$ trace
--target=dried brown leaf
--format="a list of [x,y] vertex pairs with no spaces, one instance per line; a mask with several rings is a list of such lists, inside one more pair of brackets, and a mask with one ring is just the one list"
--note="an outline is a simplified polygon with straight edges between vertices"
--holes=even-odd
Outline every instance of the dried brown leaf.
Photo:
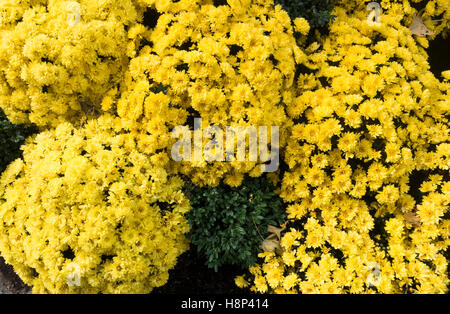
[[[423,37],[436,34],[434,32],[427,28],[427,26],[425,25],[421,15],[423,11],[424,10],[421,10],[418,15],[414,14],[412,22],[409,28],[410,28],[412,34],[415,35]],[[438,20],[429,20],[432,21],[440,21]]]
[[413,20],[410,26],[411,33],[418,36],[423,37],[434,34],[434,32],[433,32],[427,28],[421,18],[417,16],[415,16],[414,15]]
[[281,240],[281,232],[285,230],[285,227],[281,228],[270,225],[268,225],[268,229],[267,230],[268,232],[273,234],[277,236],[278,240]]
[[280,245],[280,241],[271,235],[272,236],[267,237],[262,243],[260,247],[263,251],[268,252],[275,252],[282,251],[282,249]]
[[407,212],[409,213],[404,213],[403,216],[406,222],[410,224],[415,227],[417,227],[421,225],[419,216],[414,212]]

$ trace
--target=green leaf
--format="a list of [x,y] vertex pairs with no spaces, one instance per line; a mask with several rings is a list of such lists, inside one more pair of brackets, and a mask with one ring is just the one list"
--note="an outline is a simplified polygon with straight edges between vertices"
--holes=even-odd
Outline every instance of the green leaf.
[[233,264],[245,267],[250,266],[256,262],[261,238],[255,226],[257,225],[261,233],[265,232],[269,223],[275,221],[285,221],[285,214],[281,207],[283,201],[273,192],[274,188],[266,177],[255,178],[245,177],[241,186],[233,188],[223,184],[216,187],[205,187],[201,188],[194,185],[185,188],[189,193],[192,210],[188,215],[188,221],[193,227],[189,236],[193,244],[197,245],[200,254],[204,256],[207,266],[216,269],[225,264]]

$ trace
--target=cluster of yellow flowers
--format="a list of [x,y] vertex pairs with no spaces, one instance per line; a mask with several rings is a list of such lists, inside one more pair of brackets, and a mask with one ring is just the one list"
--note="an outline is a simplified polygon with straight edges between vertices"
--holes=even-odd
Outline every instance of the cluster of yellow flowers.
[[[279,254],[268,252],[261,254],[262,262],[250,270],[253,291],[283,293],[371,293],[375,292],[388,293],[445,293],[448,284],[446,252],[449,242],[450,220],[444,219],[450,200],[448,176],[450,150],[448,121],[449,99],[449,80],[439,82],[430,71],[425,50],[419,46],[407,26],[402,25],[403,14],[410,8],[408,3],[389,3],[389,10],[383,12],[381,25],[369,25],[366,21],[367,12],[364,4],[346,1],[346,5],[335,7],[336,18],[330,28],[330,34],[308,48],[310,74],[301,74],[298,83],[298,97],[286,109],[295,123],[284,156],[289,168],[282,178],[281,195],[289,205],[287,209],[290,220],[290,230],[285,233],[280,242],[283,252]],[[248,286],[247,277],[238,277],[236,281],[239,286]]]
[[92,1],[88,0],[70,1],[50,0],[46,1],[14,0],[5,0],[0,2],[0,106],[13,123],[33,123],[41,127],[54,127],[65,121],[77,122],[83,114],[91,115],[99,109],[99,102],[107,92],[118,85],[128,64],[128,44],[127,29],[133,27],[143,12],[130,0],[122,0]]
[[[227,126],[281,126],[281,142],[285,141],[287,126],[291,123],[285,112],[283,104],[291,104],[296,61],[301,62],[304,54],[296,44],[293,34],[294,30],[288,15],[280,6],[273,8],[271,1],[229,1],[229,6],[214,6],[211,1],[196,1],[169,3],[161,8],[156,1],[159,16],[156,28],[141,34],[149,44],[141,50],[139,56],[132,60],[125,79],[126,89],[117,102],[117,112],[119,116],[130,122],[130,127],[146,131],[160,138],[159,145],[170,147],[170,131],[174,126],[192,122],[188,118],[201,118],[204,126],[214,125],[223,129]],[[198,184],[217,185],[222,178],[231,185],[239,186],[245,173],[260,175],[260,167],[256,167],[257,162],[208,163],[204,160],[196,162],[181,162],[173,165]],[[305,31],[305,19],[297,19],[298,28]]]
[[7,263],[12,264],[19,275],[27,284],[32,285],[34,293],[146,293],[168,281],[168,269],[173,268],[179,255],[189,248],[185,233],[190,229],[184,216],[191,206],[181,190],[183,183],[181,179],[167,172],[169,157],[164,153],[150,152],[136,144],[134,133],[124,130],[120,119],[105,115],[89,122],[80,130],[67,123],[62,123],[55,129],[41,133],[24,145],[24,158],[16,160],[4,173],[0,183],[0,250]]
[[[178,256],[188,248],[186,214],[191,206],[181,191],[183,174],[198,184],[215,186],[222,180],[232,186],[240,186],[244,175],[261,176],[259,161],[209,162],[204,161],[178,162],[170,159],[173,128],[201,117],[203,126],[280,127],[280,150],[285,166],[269,176],[280,185],[279,193],[285,202],[289,220],[280,242],[281,251],[260,253],[261,261],[235,280],[239,286],[250,286],[254,292],[297,293],[363,293],[446,292],[448,283],[446,252],[450,225],[447,218],[450,193],[448,176],[450,149],[448,129],[450,71],[443,72],[441,82],[429,70],[426,37],[413,36],[409,27],[417,10],[416,1],[381,0],[381,24],[367,24],[367,1],[338,0],[327,36],[316,31],[312,44],[309,23],[303,18],[292,19],[274,0],[228,0],[228,5],[215,5],[213,0],[128,0],[112,1],[4,0],[0,5],[0,105],[13,123],[36,123],[43,131],[24,145],[24,157],[13,162],[0,178],[0,253],[26,283],[34,286],[34,292],[93,292],[114,293],[147,292],[166,283]],[[448,32],[448,0],[429,0],[421,19],[443,19],[427,24],[436,34]]]

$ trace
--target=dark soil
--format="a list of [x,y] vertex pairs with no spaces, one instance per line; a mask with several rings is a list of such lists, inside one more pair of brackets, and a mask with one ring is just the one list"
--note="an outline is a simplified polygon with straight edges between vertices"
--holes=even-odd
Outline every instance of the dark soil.
[[429,57],[430,69],[433,73],[438,79],[442,79],[441,72],[443,71],[450,70],[450,38],[445,39],[440,35],[430,42],[429,47],[427,50]]
[[12,265],[7,265],[2,257],[0,257],[0,294],[27,294],[31,293],[31,288],[23,283],[21,279],[17,276],[13,269]]
[[159,288],[155,288],[152,292],[154,294],[187,294],[191,295],[202,294],[250,294],[251,292],[247,289],[238,288],[235,284],[234,279],[236,276],[244,274],[246,270],[235,266],[223,266],[216,272],[204,265],[205,261],[197,255],[195,248],[191,248],[189,251],[180,256],[174,269],[169,272],[169,280],[167,284]]

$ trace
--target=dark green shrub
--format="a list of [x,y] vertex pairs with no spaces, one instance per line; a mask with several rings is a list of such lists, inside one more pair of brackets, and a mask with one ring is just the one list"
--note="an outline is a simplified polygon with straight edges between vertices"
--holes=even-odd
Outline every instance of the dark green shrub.
[[309,21],[311,28],[320,28],[325,26],[332,17],[331,12],[334,6],[335,1],[331,0],[275,0],[275,4],[280,4],[283,8],[290,16],[292,20],[298,17],[302,17]]
[[5,170],[9,163],[20,157],[21,153],[20,147],[28,136],[32,134],[37,131],[32,127],[26,127],[19,125],[12,124],[6,117],[0,108],[0,174]]
[[192,185],[185,189],[191,202],[192,209],[188,215],[189,223],[191,227],[190,237],[191,243],[195,245],[200,255],[205,257],[207,266],[216,270],[222,265],[238,265],[244,267],[252,266],[256,261],[262,239],[267,236],[267,225],[278,226],[284,222],[286,218],[280,197],[275,194],[273,185],[265,178],[245,178],[241,186],[234,188],[224,184],[214,187],[207,186],[202,188]]

